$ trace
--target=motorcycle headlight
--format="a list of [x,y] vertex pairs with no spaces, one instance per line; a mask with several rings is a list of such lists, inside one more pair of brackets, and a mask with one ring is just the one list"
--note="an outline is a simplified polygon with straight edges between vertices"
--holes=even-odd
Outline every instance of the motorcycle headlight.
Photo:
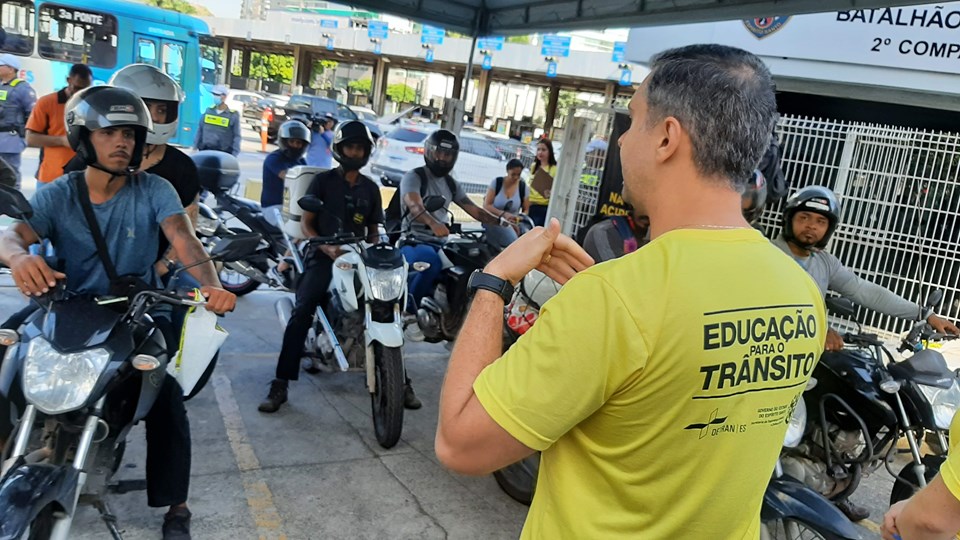
[[209,237],[215,235],[219,225],[219,220],[199,215],[197,221],[196,232],[202,236]]
[[22,380],[25,398],[45,414],[57,414],[75,409],[83,405],[87,400],[110,357],[109,351],[102,348],[94,349],[68,354],[61,354],[52,347],[50,343],[40,337],[30,342],[24,365]]
[[383,270],[378,269],[366,268],[366,273],[368,281],[370,285],[370,293],[375,300],[382,301],[391,301],[396,299],[400,296],[406,275],[404,268],[399,268]]
[[950,387],[946,389],[919,384],[917,385],[921,391],[931,404],[937,429],[949,429],[951,422],[960,405],[960,385],[954,380]]
[[807,419],[807,411],[802,395],[796,404],[793,412],[788,422],[787,430],[784,439],[783,446],[792,448],[797,446],[800,442],[804,433]]

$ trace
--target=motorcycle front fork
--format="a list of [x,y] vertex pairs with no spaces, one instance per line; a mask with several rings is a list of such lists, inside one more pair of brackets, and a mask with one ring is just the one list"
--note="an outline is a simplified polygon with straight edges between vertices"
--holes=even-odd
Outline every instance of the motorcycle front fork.
[[[905,432],[913,459],[913,469],[918,481],[918,485],[922,488],[926,486],[927,482],[925,476],[926,468],[921,459],[919,444],[912,429],[909,429],[911,422],[907,414],[899,392],[896,392],[895,397],[901,417],[901,422]],[[945,442],[944,436],[940,433],[941,445]],[[948,448],[944,444],[944,449]]]

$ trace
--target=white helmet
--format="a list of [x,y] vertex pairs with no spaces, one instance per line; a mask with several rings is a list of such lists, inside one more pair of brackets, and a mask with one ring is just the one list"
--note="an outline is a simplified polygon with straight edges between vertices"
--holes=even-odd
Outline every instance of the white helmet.
[[161,101],[167,103],[167,115],[164,122],[154,122],[152,132],[148,132],[146,140],[147,144],[156,145],[165,144],[177,134],[178,126],[179,104],[185,100],[185,95],[180,86],[175,80],[152,65],[140,63],[126,66],[117,71],[111,78],[108,84],[114,86],[127,89],[133,92],[145,101]]

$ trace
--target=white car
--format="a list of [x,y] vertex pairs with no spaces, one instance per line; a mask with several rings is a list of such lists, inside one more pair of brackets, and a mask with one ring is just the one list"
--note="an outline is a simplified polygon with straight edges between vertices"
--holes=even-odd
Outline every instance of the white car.
[[241,90],[230,89],[226,101],[228,108],[239,113],[242,119],[244,108],[248,103],[257,103],[264,97],[256,92]]
[[[372,178],[379,180],[382,185],[390,187],[398,187],[402,176],[408,171],[424,165],[424,142],[429,135],[438,128],[432,125],[426,126],[403,125],[396,127],[379,139],[370,162],[364,172]],[[505,167],[509,157],[499,150],[493,141],[468,133],[462,133],[459,138],[460,150],[452,175],[470,193],[485,193],[488,186],[494,179],[505,174]]]

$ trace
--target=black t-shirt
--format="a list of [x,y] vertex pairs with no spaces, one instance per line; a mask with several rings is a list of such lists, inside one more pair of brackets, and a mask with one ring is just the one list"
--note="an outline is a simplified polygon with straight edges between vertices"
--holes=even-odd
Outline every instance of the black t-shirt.
[[[185,208],[194,202],[200,191],[199,177],[195,163],[185,153],[174,147],[167,145],[163,158],[157,163],[145,171],[157,175],[171,183],[177,192],[182,204]],[[86,166],[82,158],[76,154],[64,168],[64,173],[84,170]],[[168,249],[169,243],[163,233],[160,230],[158,260]]]
[[307,193],[318,197],[324,204],[325,212],[318,214],[313,226],[322,237],[337,234],[339,227],[334,215],[342,220],[344,232],[357,236],[366,236],[368,224],[379,224],[384,222],[381,194],[378,185],[362,174],[358,175],[357,182],[351,186],[342,176],[338,167],[318,174],[310,184]]

